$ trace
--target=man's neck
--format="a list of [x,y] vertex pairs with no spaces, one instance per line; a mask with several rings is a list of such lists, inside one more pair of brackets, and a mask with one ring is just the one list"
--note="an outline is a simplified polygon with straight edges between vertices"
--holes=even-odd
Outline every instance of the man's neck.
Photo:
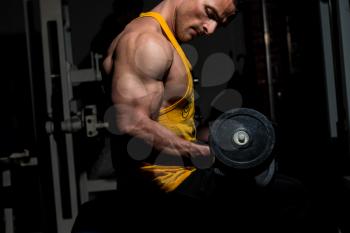
[[183,0],[164,0],[154,8],[151,10],[161,14],[166,22],[173,33],[175,36],[175,27],[176,13],[176,9],[178,6],[182,1]]

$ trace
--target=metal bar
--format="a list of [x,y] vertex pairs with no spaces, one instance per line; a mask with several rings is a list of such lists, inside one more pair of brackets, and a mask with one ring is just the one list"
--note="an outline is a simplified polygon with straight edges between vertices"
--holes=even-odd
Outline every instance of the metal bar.
[[85,172],[83,172],[80,176],[80,180],[79,184],[80,190],[80,199],[81,205],[89,200],[89,193],[87,185],[88,181],[87,173]]
[[11,208],[5,208],[4,210],[5,226],[5,233],[14,233],[14,226],[13,209]]
[[264,25],[264,40],[265,44],[266,64],[267,73],[268,89],[269,98],[270,114],[271,120],[274,121],[276,120],[275,111],[274,91],[273,82],[272,71],[271,62],[270,41],[270,34],[268,22],[267,9],[266,4],[266,0],[262,0],[263,21]]
[[325,74],[326,85],[328,110],[329,128],[330,137],[335,139],[338,135],[337,128],[338,117],[337,100],[336,94],[335,73],[333,47],[331,23],[330,11],[329,4],[323,1],[319,1],[319,6],[321,27],[323,50],[323,58]]
[[[61,86],[62,94],[63,112],[64,120],[68,120],[71,118],[70,113],[70,102],[73,98],[72,93],[72,87],[69,74],[67,62],[66,46],[65,44],[66,38],[62,19],[63,15],[62,14],[63,10],[61,0],[50,0],[56,5],[56,9],[59,9],[59,13],[56,15],[57,19],[57,24],[58,42],[60,54],[59,58],[60,62]],[[65,136],[67,159],[68,170],[69,184],[70,198],[71,204],[72,218],[77,215],[78,209],[77,186],[76,182],[75,165],[74,156],[73,139],[71,134],[67,133]]]
[[[6,233],[14,233],[14,224],[13,209],[11,208],[4,208],[3,210],[4,216],[4,220],[5,226],[4,224],[5,232]],[[11,185],[11,171],[9,170],[5,170],[3,171],[2,172],[2,187],[10,187]]]
[[[62,204],[61,192],[60,181],[59,162],[57,150],[57,145],[53,135],[50,135],[49,138],[50,142],[51,156],[51,163],[52,175],[54,194],[55,209],[56,215],[56,219],[57,229],[58,227],[63,225],[63,221],[62,216],[63,215]],[[58,230],[59,233],[62,232]]]
[[85,82],[89,82],[98,81],[96,75],[95,70],[91,69],[81,69],[77,70],[72,70],[70,74],[72,84],[79,84]]
[[[41,17],[44,63],[47,105],[48,116],[52,119],[53,109],[52,102],[53,88],[52,78],[56,77],[60,78],[60,82],[62,94],[62,105],[63,117],[62,121],[70,119],[70,101],[72,98],[72,87],[69,78],[68,71],[66,46],[65,48],[66,39],[63,24],[62,5],[61,0],[39,0]],[[65,134],[64,137],[65,148],[61,148],[66,153],[59,154],[56,140],[53,135],[48,136],[50,140],[51,158],[52,174],[54,190],[54,196],[56,212],[57,233],[63,233],[70,232],[73,222],[78,211],[78,204],[76,180],[74,155],[72,134]],[[69,199],[70,216],[68,217],[63,216],[62,189],[60,185],[61,183],[62,172],[67,172],[68,179]],[[60,164],[59,156],[67,156],[62,160],[67,162],[67,171],[62,171]],[[50,54],[50,45],[56,47],[57,47],[58,54]],[[50,44],[50,39],[54,41],[55,45]],[[48,30],[52,30],[54,33],[50,34]],[[54,35],[58,38],[49,38]]]
[[[46,25],[46,20],[45,22],[43,18],[42,20],[41,25],[42,38],[43,52],[44,67],[45,85],[46,93],[47,113],[49,118],[53,117],[52,116],[52,102],[51,98],[52,94],[52,88],[51,75],[50,64],[48,61],[50,60],[49,47],[48,37],[48,33]],[[45,11],[44,6],[40,6],[40,12],[41,15],[45,15]],[[42,2],[42,1],[43,0],[39,1]]]
[[71,29],[69,13],[69,9],[68,5],[63,5],[62,8],[63,9],[64,25],[63,24],[64,32],[65,45],[66,51],[65,49],[66,55],[66,61],[70,64],[74,64],[73,59],[73,52],[71,46],[72,42],[71,41],[71,32],[70,34]]
[[292,75],[295,72],[294,69],[292,54],[292,38],[289,24],[290,24],[288,15],[287,17],[286,15],[286,36],[287,42],[288,54],[289,70],[289,71]]
[[114,180],[100,179],[96,179],[98,180],[89,180],[87,183],[87,185],[88,193],[93,192],[109,191],[113,191],[116,190],[117,186],[117,182]]
[[[340,47],[340,56],[341,56],[340,60],[342,61],[340,65],[342,77],[344,85],[344,93],[347,116],[346,117],[347,125],[350,125],[350,42],[349,44],[350,38],[350,5],[349,1],[338,0],[336,5],[336,10],[338,14],[339,29]],[[348,133],[348,139],[350,143],[350,130]]]
[[36,143],[38,139],[37,128],[36,115],[34,90],[33,78],[32,63],[32,55],[31,46],[32,48],[31,37],[30,23],[29,12],[29,8],[28,6],[31,1],[32,3],[32,0],[23,0],[24,12],[25,31],[26,35],[27,54],[28,60],[29,79],[30,91],[31,104],[32,114],[32,120],[33,124],[32,131],[33,129],[34,142]]

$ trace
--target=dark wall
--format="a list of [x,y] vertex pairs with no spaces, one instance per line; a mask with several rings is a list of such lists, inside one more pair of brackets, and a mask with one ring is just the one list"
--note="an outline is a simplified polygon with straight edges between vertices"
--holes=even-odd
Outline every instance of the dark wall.
[[1,1],[0,4],[0,34],[14,34],[23,33],[24,31],[24,26],[23,5],[23,1],[19,0],[13,0],[9,1],[7,0],[5,1]]
[[0,155],[9,153],[14,150],[23,151],[23,147],[28,147],[32,142],[27,138],[31,138],[31,114],[28,85],[28,69],[26,45],[26,41],[24,31],[24,22],[22,1],[18,0],[12,1],[1,1],[0,6],[0,49],[1,53],[0,62],[0,68],[2,72],[0,82],[0,103],[2,107],[0,119]]

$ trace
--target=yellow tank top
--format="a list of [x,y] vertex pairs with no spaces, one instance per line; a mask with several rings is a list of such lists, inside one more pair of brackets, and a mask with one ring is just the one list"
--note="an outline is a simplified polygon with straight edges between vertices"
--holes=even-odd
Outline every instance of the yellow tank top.
[[[194,119],[195,106],[194,103],[194,95],[193,82],[191,72],[192,67],[181,47],[178,43],[163,17],[158,12],[147,12],[140,15],[142,17],[152,17],[156,19],[181,58],[184,64],[187,74],[187,90],[183,97],[181,98],[173,104],[160,110],[159,115],[158,122],[165,127],[184,139],[190,141],[196,141],[196,131]],[[156,182],[162,190],[168,192],[172,191],[178,187],[192,172],[196,170],[194,167],[189,166],[185,167],[181,166],[164,166],[158,165],[146,164],[140,168],[142,171],[152,175],[154,182]]]

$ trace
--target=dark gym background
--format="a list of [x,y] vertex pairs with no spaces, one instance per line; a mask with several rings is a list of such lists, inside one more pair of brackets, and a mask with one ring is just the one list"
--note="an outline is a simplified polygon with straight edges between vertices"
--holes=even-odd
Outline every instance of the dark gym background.
[[[207,87],[196,84],[198,96],[197,105],[202,118],[209,119],[215,115],[215,110],[210,107],[214,98],[224,89],[234,89],[242,95],[241,106],[253,108],[265,114],[274,124],[277,135],[277,144],[274,152],[279,160],[279,172],[295,177],[305,184],[312,194],[314,207],[322,213],[323,219],[335,225],[338,232],[348,232],[350,216],[350,185],[349,118],[347,82],[350,78],[344,74],[345,66],[344,57],[349,56],[349,52],[344,50],[342,37],[337,6],[347,0],[306,0],[266,0],[267,22],[270,38],[270,67],[272,83],[268,79],[268,70],[264,37],[264,22],[261,0],[245,0],[241,6],[239,15],[227,28],[221,29],[210,38],[199,38],[190,43],[198,53],[198,59],[193,71],[194,77],[201,79],[201,71],[207,57],[214,53],[225,53],[231,58],[235,66],[235,72],[229,81],[217,86]],[[0,209],[13,209],[15,233],[56,232],[55,213],[53,207],[53,191],[51,182],[50,147],[45,127],[47,120],[41,29],[38,1],[4,0],[0,2],[0,49],[1,53],[0,104],[1,108],[0,121],[0,171],[11,170],[11,186],[0,187]],[[104,40],[98,37],[102,30],[104,20],[113,17],[113,0],[98,1],[88,0],[62,1],[68,4],[71,27],[73,63],[82,69],[89,66],[90,49],[103,50]],[[322,39],[321,18],[319,6],[320,2],[329,4],[330,8],[331,31],[333,55],[335,92],[335,105],[330,105],[325,72],[325,53]],[[77,146],[77,172],[91,168],[97,160],[97,155],[103,146],[103,137],[87,138],[78,132],[74,139]],[[104,110],[108,104],[102,84],[96,83],[94,85],[80,86],[75,93],[87,104],[94,103],[100,104]],[[31,8],[29,17],[31,21],[31,58],[29,63],[25,26],[24,3],[28,3]],[[22,166],[12,159],[10,163],[5,159],[14,153],[22,152],[28,150],[31,157],[36,159],[27,166]],[[330,112],[330,106],[337,108],[336,135],[332,135]],[[144,1],[143,6],[145,12],[160,1]],[[5,213],[0,212],[0,232],[4,232]],[[225,98],[221,101],[238,101]],[[34,78],[30,81],[30,72]],[[274,93],[269,93],[271,86]]]

